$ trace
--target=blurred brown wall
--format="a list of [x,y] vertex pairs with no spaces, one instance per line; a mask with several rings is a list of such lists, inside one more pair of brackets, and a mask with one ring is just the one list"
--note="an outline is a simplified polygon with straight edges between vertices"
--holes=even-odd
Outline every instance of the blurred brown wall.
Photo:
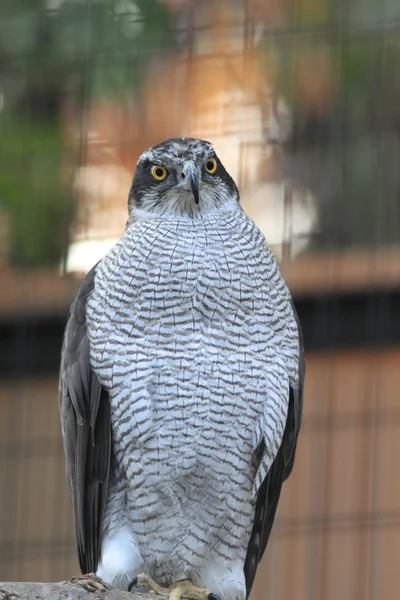
[[[283,600],[338,599],[345,600],[381,598],[387,600],[394,598],[393,590],[400,590],[400,570],[396,567],[400,549],[400,480],[398,474],[398,458],[400,451],[400,349],[387,349],[382,351],[308,354],[304,420],[294,472],[284,489],[271,541],[259,569],[251,600]],[[0,580],[56,580],[68,578],[77,572],[70,500],[65,480],[64,461],[61,447],[57,400],[57,380],[50,378],[0,384]]]

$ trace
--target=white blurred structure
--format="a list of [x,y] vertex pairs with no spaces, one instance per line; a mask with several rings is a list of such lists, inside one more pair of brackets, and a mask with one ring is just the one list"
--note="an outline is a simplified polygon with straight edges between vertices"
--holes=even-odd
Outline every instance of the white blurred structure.
[[294,257],[307,248],[310,236],[317,226],[317,209],[314,197],[308,192],[302,193],[298,190],[287,190],[286,182],[267,182],[254,185],[246,189],[241,197],[241,203],[245,211],[256,223],[265,236],[268,244],[279,262],[282,258],[285,250],[290,257]]
[[68,248],[65,264],[66,273],[85,273],[109,251],[122,235],[127,217],[127,196],[131,184],[132,176],[123,166],[110,164],[79,167],[75,173],[74,188],[78,201],[77,217],[72,241]]

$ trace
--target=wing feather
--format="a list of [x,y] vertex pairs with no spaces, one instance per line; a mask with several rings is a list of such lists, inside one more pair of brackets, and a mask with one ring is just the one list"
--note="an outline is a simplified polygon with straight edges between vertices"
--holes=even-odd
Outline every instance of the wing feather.
[[111,426],[108,394],[101,385],[90,365],[89,341],[87,336],[86,319],[86,302],[94,284],[95,266],[84,280],[71,307],[65,332],[61,358],[59,393],[59,403],[68,482],[72,498],[74,513],[79,562],[83,573],[97,571],[100,549],[102,524],[107,494],[111,456]]
[[[299,338],[299,362],[298,366],[299,382],[296,388],[290,387],[288,413],[282,442],[274,461],[266,477],[260,487],[257,495],[254,522],[247,552],[244,570],[246,582],[247,598],[250,594],[258,565],[263,555],[272,529],[280,496],[282,485],[289,476],[293,467],[298,434],[300,429],[302,417],[303,393],[305,370],[305,360],[302,333],[296,310],[292,304],[295,318],[298,326]],[[255,459],[258,465],[264,450],[264,442],[258,449]]]

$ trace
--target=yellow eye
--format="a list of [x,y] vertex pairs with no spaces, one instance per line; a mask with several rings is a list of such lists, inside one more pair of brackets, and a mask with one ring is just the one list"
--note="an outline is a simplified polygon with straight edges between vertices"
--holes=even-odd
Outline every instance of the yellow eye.
[[208,158],[205,164],[205,168],[208,173],[213,174],[217,169],[217,162],[215,158],[213,157],[209,157],[211,158]]
[[158,181],[162,181],[163,180],[167,177],[168,173],[167,169],[165,167],[158,165],[154,165],[151,169],[151,173],[154,179]]

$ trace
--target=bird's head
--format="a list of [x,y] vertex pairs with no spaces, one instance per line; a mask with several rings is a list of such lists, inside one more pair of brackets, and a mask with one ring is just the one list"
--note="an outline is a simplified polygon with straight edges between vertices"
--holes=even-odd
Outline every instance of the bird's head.
[[164,141],[145,151],[139,158],[129,195],[128,204],[130,216],[130,221],[144,216],[162,217],[175,216],[195,218],[210,213],[238,205],[239,197],[235,183],[223,166],[209,142],[190,138],[175,138]]

